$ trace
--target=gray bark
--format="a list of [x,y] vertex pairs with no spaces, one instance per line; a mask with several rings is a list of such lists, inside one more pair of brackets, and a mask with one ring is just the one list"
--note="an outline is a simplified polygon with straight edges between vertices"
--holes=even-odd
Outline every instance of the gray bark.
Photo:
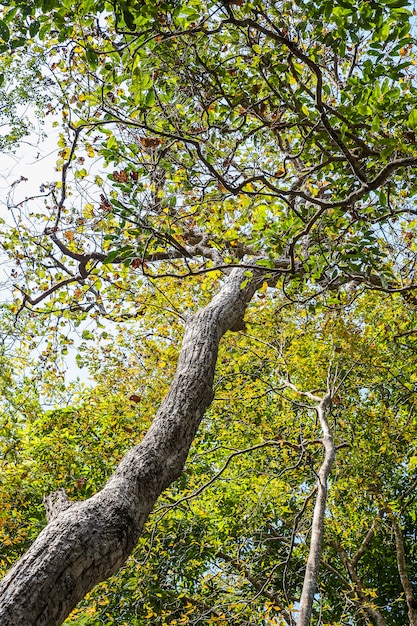
[[164,489],[180,476],[190,447],[203,415],[213,398],[212,386],[220,339],[228,329],[237,328],[242,321],[247,304],[263,280],[263,272],[257,270],[247,284],[241,289],[242,282],[247,280],[244,270],[239,268],[232,271],[221,290],[204,309],[199,312],[187,323],[177,368],[171,387],[143,441],[127,453],[103,490],[86,501],[51,507],[51,520],[28,551],[13,567],[0,584],[0,625],[5,626],[53,626],[61,624],[76,605],[97,583],[109,577],[123,564],[135,546],[145,522],[156,500]]
[[396,519],[394,514],[386,508],[386,511],[390,518],[394,532],[395,538],[397,562],[397,566],[406,601],[409,621],[410,626],[417,626],[417,612],[415,606],[415,601],[412,584],[407,571],[407,568],[403,535],[402,531],[399,524]]
[[318,473],[316,504],[315,504],[312,523],[310,547],[302,591],[297,622],[297,626],[308,626],[311,622],[311,618],[314,596],[317,589],[318,574],[319,572],[323,540],[325,511],[327,499],[328,483],[328,478],[332,469],[335,458],[335,447],[333,437],[327,419],[326,414],[331,402],[331,397],[327,394],[320,402],[316,409],[323,434],[323,444],[325,453],[323,462]]

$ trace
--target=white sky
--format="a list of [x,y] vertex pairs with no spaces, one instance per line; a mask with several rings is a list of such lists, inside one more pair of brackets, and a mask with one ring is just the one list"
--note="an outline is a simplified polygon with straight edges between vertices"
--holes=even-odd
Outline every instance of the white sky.
[[[61,175],[55,169],[59,148],[57,144],[60,127],[53,128],[54,117],[48,115],[42,124],[33,118],[34,130],[31,135],[23,140],[15,153],[2,153],[0,163],[0,217],[5,220],[6,224],[13,224],[13,214],[8,205],[21,203],[26,199],[40,194],[40,186],[46,182],[59,179]],[[5,258],[0,258],[0,298],[10,300],[10,273],[11,267]],[[82,373],[83,379],[86,374],[85,370],[80,370],[77,366],[75,360],[77,349],[76,343],[69,351],[65,359],[67,364],[66,381],[77,379]],[[43,210],[42,200],[38,201],[39,211]],[[22,177],[27,179],[15,184]],[[31,207],[35,208],[36,199]]]

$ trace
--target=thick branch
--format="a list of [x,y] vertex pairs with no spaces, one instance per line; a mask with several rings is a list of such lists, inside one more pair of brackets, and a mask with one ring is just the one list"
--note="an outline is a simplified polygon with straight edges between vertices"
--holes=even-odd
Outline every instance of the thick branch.
[[69,499],[64,489],[62,488],[50,494],[42,500],[46,511],[46,518],[48,523],[62,512],[72,506],[72,503]]

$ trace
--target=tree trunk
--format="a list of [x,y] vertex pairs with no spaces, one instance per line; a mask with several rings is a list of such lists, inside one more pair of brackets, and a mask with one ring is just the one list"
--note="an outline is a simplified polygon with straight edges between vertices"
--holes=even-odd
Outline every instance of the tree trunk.
[[325,452],[324,459],[318,473],[316,502],[315,504],[312,523],[310,547],[300,602],[297,624],[299,626],[309,626],[311,622],[312,609],[314,598],[317,588],[318,575],[319,571],[324,531],[325,509],[326,509],[328,486],[328,479],[334,463],[335,457],[335,446],[332,434],[327,419],[326,414],[331,404],[331,398],[328,393],[321,401],[316,408],[323,435],[323,444]]
[[221,290],[206,307],[192,317],[187,323],[177,368],[171,387],[143,441],[127,453],[103,490],[86,501],[60,507],[51,503],[51,520],[28,551],[13,567],[0,584],[0,622],[2,626],[53,626],[61,624],[80,600],[98,583],[106,579],[122,565],[134,548],[146,520],[155,502],[163,490],[180,476],[190,447],[203,415],[213,398],[212,386],[220,339],[228,329],[238,328],[243,319],[247,304],[263,280],[264,273],[255,269],[249,282],[244,270],[239,268],[232,271]]

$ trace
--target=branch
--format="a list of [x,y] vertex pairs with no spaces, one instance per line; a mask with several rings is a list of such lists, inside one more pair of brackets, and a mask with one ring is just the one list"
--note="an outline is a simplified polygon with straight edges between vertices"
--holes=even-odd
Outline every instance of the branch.
[[252,575],[244,563],[239,560],[234,559],[228,555],[221,551],[218,551],[216,556],[226,561],[237,571],[243,574],[245,578],[249,581],[259,594],[267,598],[273,602],[283,618],[289,626],[294,626],[294,620],[290,612],[284,609],[282,605],[282,599],[277,594],[267,591],[266,587],[266,583],[262,584]]
[[323,399],[309,391],[300,391],[294,384],[287,380],[282,379],[279,381],[283,384],[282,385],[291,389],[297,393],[297,394],[308,397],[310,399],[320,403],[324,401]]
[[375,535],[375,529],[377,525],[380,521],[380,519],[373,521],[371,526],[361,544],[358,549],[353,556],[351,560],[352,567],[355,568],[359,561],[365,553],[368,547]]
[[233,459],[237,456],[268,446],[277,446],[281,445],[281,441],[270,440],[241,450],[237,450],[231,454],[229,456],[221,469],[209,480],[192,493],[188,495],[173,501],[173,502],[168,505],[163,505],[153,512],[156,513],[167,508],[172,508],[184,502],[195,498],[211,485],[218,480],[218,479],[225,471]]
[[[61,213],[66,199],[67,185],[67,172],[71,164],[72,159],[73,159],[81,131],[82,131],[82,127],[75,128],[77,129],[71,128],[74,132],[74,138],[72,142],[69,155],[64,164],[62,168],[61,185],[61,193],[60,197],[58,201],[56,201],[57,207],[57,212],[54,224],[54,228],[57,228],[61,217]],[[53,196],[55,200],[55,195],[53,192]]]
[[22,309],[25,305],[27,301],[31,306],[35,306],[50,295],[62,287],[74,282],[78,282],[83,279],[80,275],[76,275],[62,280],[51,287],[45,291],[35,298],[32,298],[17,285],[15,283],[14,287],[20,291],[23,296]]
[[340,544],[333,540],[330,543],[339,555],[346,569],[353,584],[358,600],[353,602],[358,604],[367,615],[375,622],[376,626],[388,626],[388,625],[383,616],[371,603],[369,598],[364,590],[362,582],[358,575],[355,567]]
[[46,512],[46,518],[48,523],[56,517],[62,512],[71,507],[73,503],[69,499],[64,489],[62,488],[54,492],[43,498],[43,502]]
[[366,600],[366,596],[359,595],[357,589],[352,589],[352,585],[350,581],[345,578],[337,569],[330,565],[327,561],[323,560],[322,562],[323,566],[339,580],[346,588],[348,597],[355,606],[363,613],[372,619],[376,618],[375,619],[377,625],[381,626],[385,625],[383,621],[378,623],[378,618],[375,614],[375,609],[369,606],[369,601]]

